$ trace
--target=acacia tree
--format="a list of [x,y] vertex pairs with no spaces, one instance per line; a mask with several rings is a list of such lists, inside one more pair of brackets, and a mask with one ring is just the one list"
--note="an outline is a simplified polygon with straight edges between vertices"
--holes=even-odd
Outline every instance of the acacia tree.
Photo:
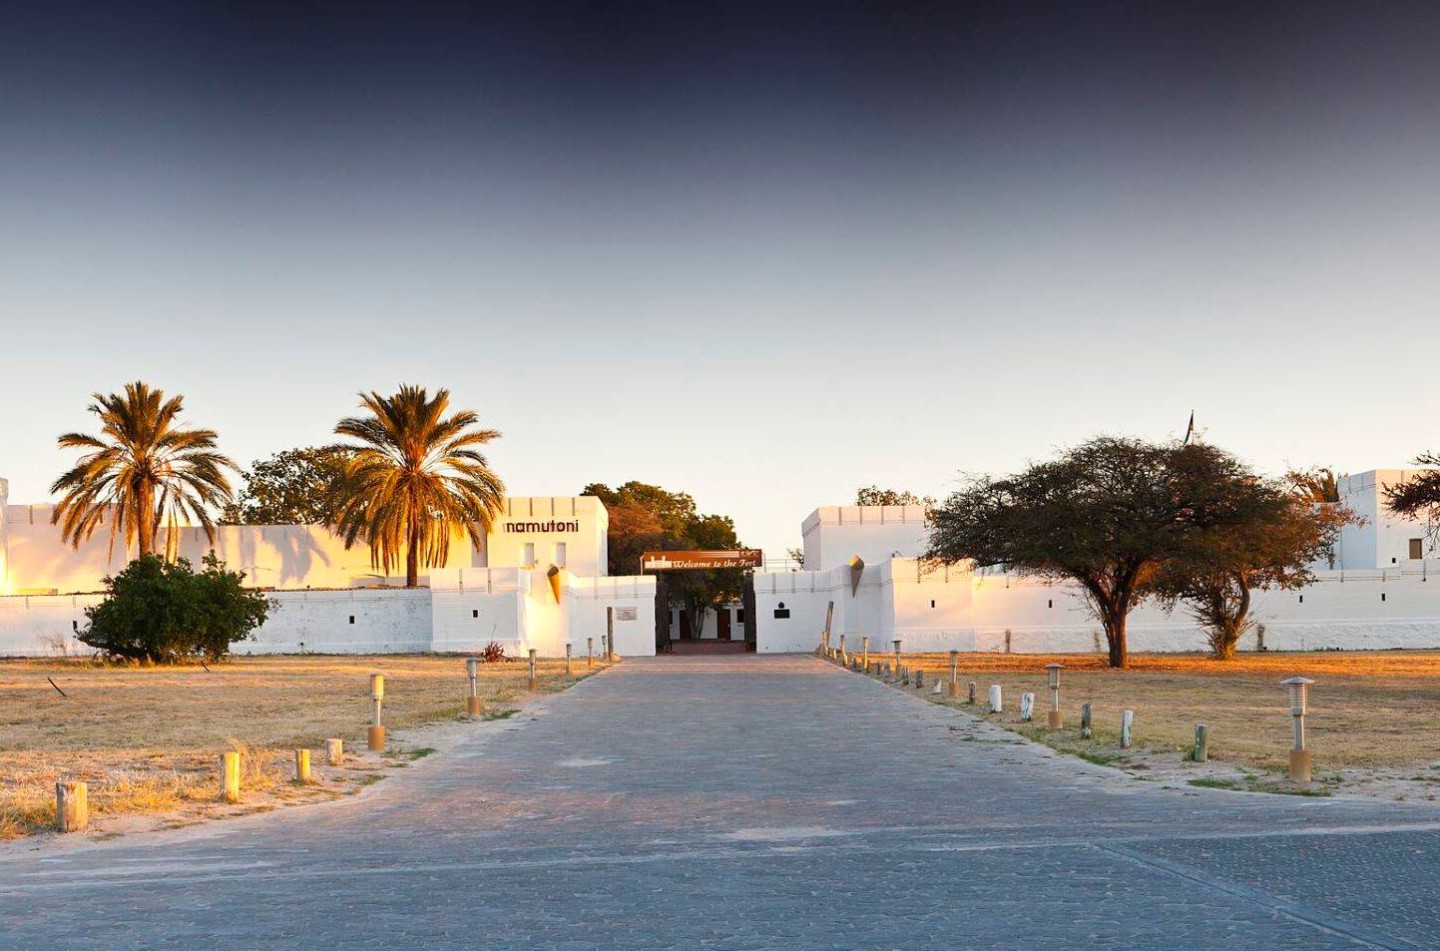
[[1000,567],[1030,576],[1077,582],[1105,633],[1111,667],[1127,666],[1126,624],[1130,612],[1150,595],[1158,571],[1166,561],[1183,554],[1197,532],[1235,518],[1221,485],[1202,476],[1216,450],[1202,444],[1156,444],[1132,439],[1099,437],[1005,479],[973,478],[933,512],[928,560],[951,563],[969,559],[978,567]]
[[373,566],[388,573],[405,556],[407,588],[418,587],[420,566],[432,567],[446,563],[452,533],[463,532],[478,551],[504,501],[504,485],[477,448],[499,437],[498,431],[478,428],[479,414],[465,409],[448,416],[449,390],[439,389],[432,400],[424,387],[402,385],[396,394],[386,397],[377,392],[360,394],[361,405],[370,415],[341,419],[334,432],[359,442],[341,447],[348,453],[343,470],[326,503],[335,529],[348,548],[359,541],[370,546]]
[[[1430,471],[1422,472],[1386,489],[1385,496],[1389,508],[1396,513],[1414,520],[1426,522],[1426,533],[1433,544],[1440,536],[1440,468],[1430,468]],[[1420,454],[1414,461],[1414,465],[1421,467],[1440,467],[1440,451]]]
[[343,474],[350,451],[341,445],[297,448],[276,453],[267,459],[257,460],[243,476],[243,486],[234,501],[225,508],[224,522],[231,524],[269,525],[300,524],[330,524],[333,514],[329,508],[335,485]]
[[1250,613],[1253,591],[1260,588],[1299,589],[1315,580],[1309,565],[1330,554],[1341,527],[1356,520],[1351,512],[1337,502],[1315,503],[1307,494],[1294,492],[1294,481],[1288,475],[1284,481],[1264,480],[1228,453],[1211,448],[1195,460],[1199,465],[1188,474],[1206,484],[1196,494],[1213,493],[1228,507],[1224,517],[1194,532],[1179,552],[1161,565],[1153,584],[1156,594],[1172,608],[1182,601],[1206,633],[1215,659],[1232,659],[1240,639],[1255,624]]
[[111,546],[119,533],[125,545],[135,544],[137,558],[155,553],[155,536],[161,527],[168,528],[166,555],[173,558],[178,540],[175,529],[184,521],[197,522],[214,544],[213,509],[230,501],[231,488],[226,472],[236,470],[234,462],[216,450],[217,435],[213,430],[182,427],[183,395],[166,398],[164,392],[139,381],[125,385],[123,394],[93,394],[90,409],[102,424],[100,434],[68,433],[57,438],[60,448],[84,450],[77,464],[54,481],[50,491],[64,494],[52,513],[52,523],[61,525],[62,540],[77,547],[90,538],[111,511],[110,536]]

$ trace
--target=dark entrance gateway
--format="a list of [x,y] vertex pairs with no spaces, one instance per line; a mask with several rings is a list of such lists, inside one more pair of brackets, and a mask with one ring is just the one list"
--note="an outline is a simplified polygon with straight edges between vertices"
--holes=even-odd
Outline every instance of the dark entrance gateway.
[[[642,553],[640,569],[642,574],[653,574],[656,578],[656,653],[722,653],[754,651],[756,642],[755,601],[753,570],[763,566],[763,552],[755,549],[680,551],[656,551]],[[681,608],[678,618],[672,621],[671,580],[675,572],[732,571],[741,572],[739,606],[728,603],[714,605],[708,613],[714,613],[715,637],[704,637],[702,631],[693,630],[688,612]]]

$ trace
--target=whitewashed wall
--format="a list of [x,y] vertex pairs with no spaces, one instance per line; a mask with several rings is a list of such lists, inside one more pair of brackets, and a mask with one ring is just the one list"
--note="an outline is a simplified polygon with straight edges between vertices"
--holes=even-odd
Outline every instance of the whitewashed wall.
[[924,505],[901,506],[826,506],[815,509],[802,523],[802,537],[805,569],[812,571],[825,571],[846,563],[857,554],[868,563],[879,564],[896,555],[907,556],[922,554],[927,547],[928,535]]
[[[617,652],[622,656],[654,655],[654,578],[562,578],[561,599],[557,603],[543,571],[473,568],[446,572],[435,589],[355,589],[270,592],[277,608],[253,637],[234,646],[237,654],[300,653],[378,653],[475,652],[494,639],[512,656],[522,656],[532,646],[543,657],[562,657],[567,641],[574,645],[575,657],[585,656],[585,638],[593,637],[598,653],[606,627],[606,607],[620,608],[615,626]],[[77,640],[74,632],[88,623],[84,610],[100,602],[102,595],[0,596],[0,656],[49,656],[90,654],[91,649]]]
[[[857,593],[851,595],[849,567],[826,571],[757,575],[757,650],[768,653],[812,650],[819,642],[828,601],[835,601],[832,645],[845,633],[848,646],[859,646],[861,636],[870,636],[872,648],[889,649],[891,639],[900,638],[906,651],[939,650],[1086,653],[1105,648],[1100,624],[1090,615],[1077,586],[998,574],[978,576],[958,567],[925,573],[914,559],[894,559],[880,566],[867,566]],[[1276,650],[1440,648],[1440,579],[1418,571],[1375,570],[1320,573],[1320,581],[1300,592],[1256,592],[1253,615],[1265,628],[1265,647]],[[1148,603],[1131,613],[1128,628],[1129,648],[1134,651],[1203,651],[1206,636],[1182,608],[1172,614]],[[1241,649],[1256,649],[1257,633],[1248,634]],[[791,615],[779,620],[773,614],[782,603]]]

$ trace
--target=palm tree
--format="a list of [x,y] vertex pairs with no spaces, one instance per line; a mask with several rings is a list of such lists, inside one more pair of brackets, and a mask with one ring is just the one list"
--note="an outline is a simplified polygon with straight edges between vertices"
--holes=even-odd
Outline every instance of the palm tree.
[[1317,467],[1307,470],[1294,470],[1286,474],[1286,479],[1291,485],[1292,494],[1303,501],[1315,504],[1335,504],[1341,501],[1338,486],[1338,478],[1346,478],[1343,474],[1338,477],[1330,467]]
[[444,416],[449,404],[449,390],[439,389],[432,401],[423,387],[404,385],[390,398],[375,392],[360,394],[361,406],[371,415],[341,419],[334,432],[360,442],[342,446],[350,454],[340,477],[333,486],[333,526],[348,547],[361,540],[370,546],[373,566],[389,573],[405,551],[407,588],[418,587],[420,566],[433,567],[446,563],[451,534],[462,528],[477,551],[503,504],[505,486],[476,448],[500,436],[496,430],[478,428],[479,414],[467,410]]
[[52,524],[61,524],[63,540],[78,548],[104,521],[107,510],[114,510],[109,534],[112,551],[117,531],[122,531],[125,546],[134,545],[139,556],[154,554],[156,533],[162,525],[168,528],[166,557],[174,557],[178,541],[177,528],[183,519],[200,523],[213,546],[215,529],[210,510],[229,501],[232,490],[225,471],[238,469],[233,462],[215,449],[217,435],[213,430],[180,428],[179,418],[183,408],[183,395],[166,398],[164,392],[139,381],[125,385],[123,394],[91,394],[95,402],[88,408],[102,420],[100,436],[69,432],[57,438],[60,448],[86,450],[75,466],[53,482],[51,493],[65,493],[52,514]]

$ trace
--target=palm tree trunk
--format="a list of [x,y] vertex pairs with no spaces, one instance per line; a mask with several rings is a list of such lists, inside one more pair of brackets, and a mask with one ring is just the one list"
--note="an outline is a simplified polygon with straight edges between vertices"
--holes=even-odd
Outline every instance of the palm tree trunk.
[[143,557],[153,553],[154,547],[154,527],[155,517],[153,491],[149,485],[143,485],[137,492],[135,517],[137,532],[137,557]]
[[409,532],[406,569],[406,588],[418,588],[418,580],[420,533],[419,521],[412,514],[412,521]]

